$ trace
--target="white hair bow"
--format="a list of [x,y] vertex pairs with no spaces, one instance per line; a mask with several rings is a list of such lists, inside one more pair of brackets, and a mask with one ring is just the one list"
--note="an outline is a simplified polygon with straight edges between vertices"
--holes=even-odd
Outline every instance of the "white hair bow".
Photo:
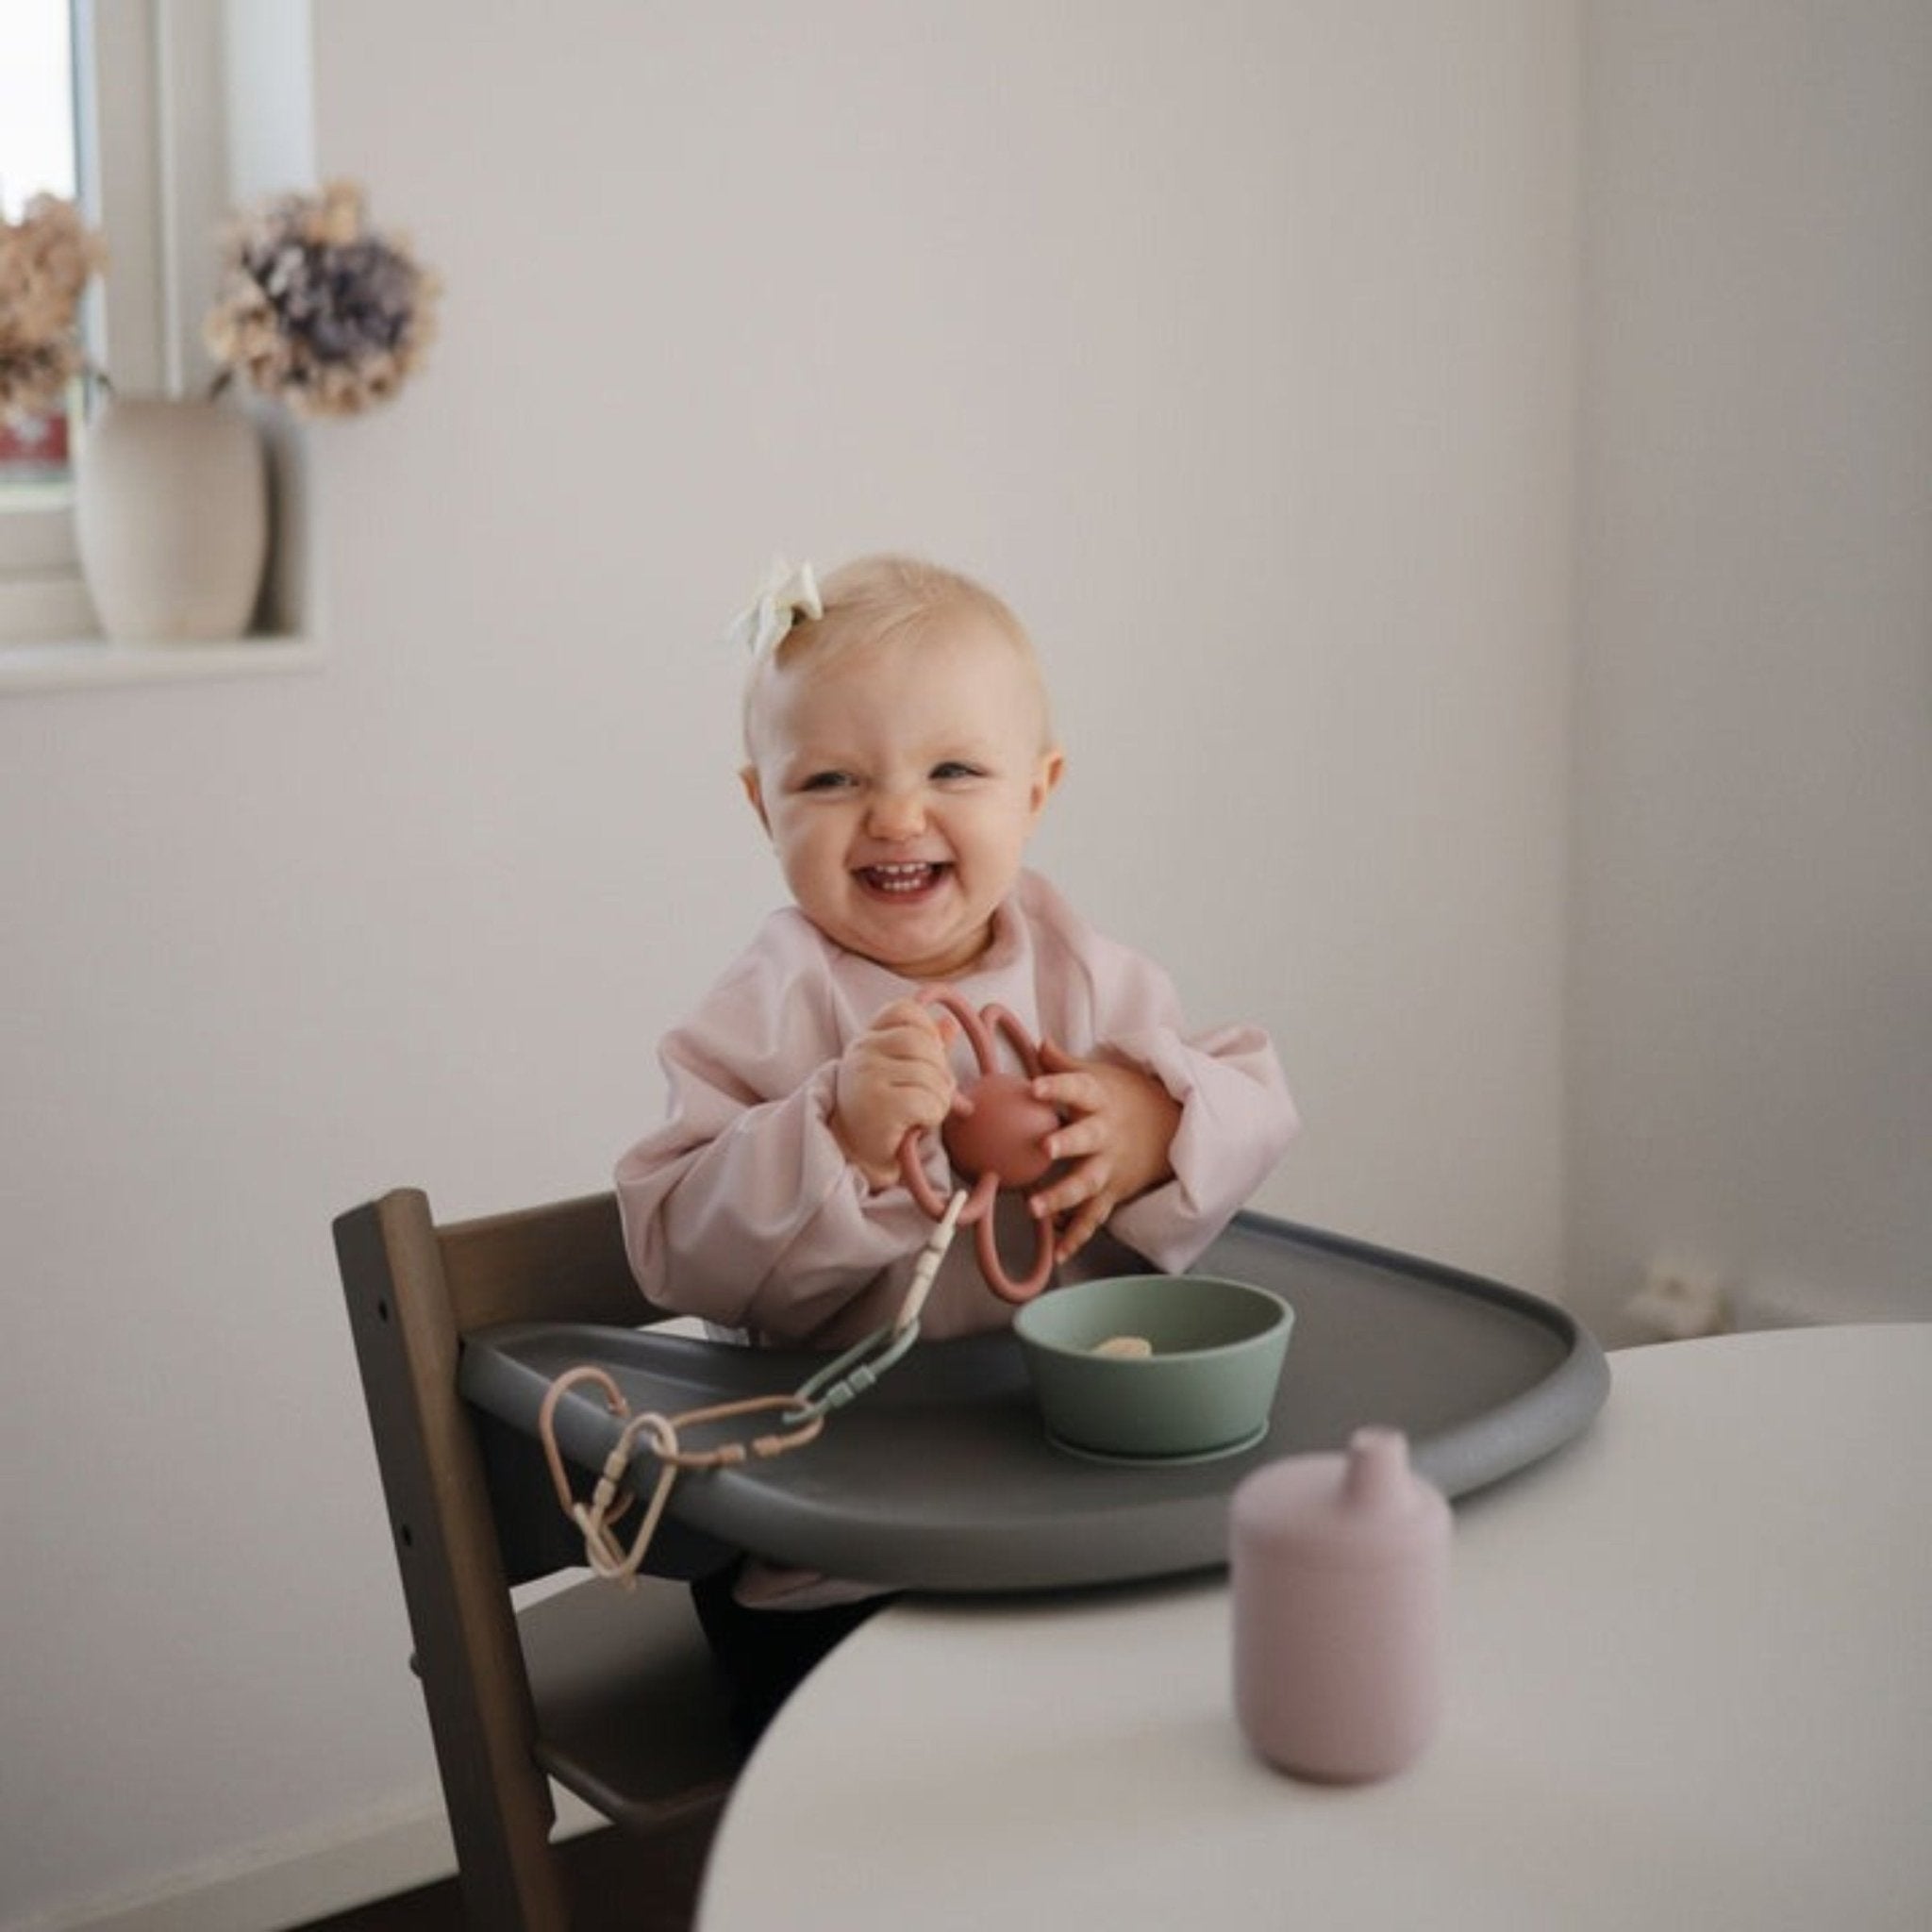
[[819,619],[824,612],[811,564],[806,562],[793,567],[782,556],[774,558],[757,600],[734,619],[725,635],[727,644],[746,650],[756,658],[774,649],[799,619]]

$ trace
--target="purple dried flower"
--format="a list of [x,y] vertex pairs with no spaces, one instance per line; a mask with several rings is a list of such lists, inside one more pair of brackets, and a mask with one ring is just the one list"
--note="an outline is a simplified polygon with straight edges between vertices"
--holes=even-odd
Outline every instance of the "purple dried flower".
[[438,280],[419,266],[402,242],[365,228],[361,192],[352,184],[336,181],[316,196],[290,195],[274,198],[244,217],[230,236],[221,295],[206,322],[205,337],[215,357],[263,392],[311,417],[355,413],[391,395],[418,363],[432,334]]

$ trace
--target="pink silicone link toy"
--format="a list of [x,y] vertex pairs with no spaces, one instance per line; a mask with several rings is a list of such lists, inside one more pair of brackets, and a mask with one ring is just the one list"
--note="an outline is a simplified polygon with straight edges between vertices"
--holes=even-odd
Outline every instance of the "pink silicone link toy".
[[[974,1225],[979,1268],[991,1290],[1012,1303],[1027,1302],[1045,1286],[1053,1265],[1054,1233],[1046,1219],[1038,1223],[1036,1254],[1030,1271],[1017,1283],[1008,1275],[996,1246],[992,1210],[1000,1188],[1024,1189],[1041,1177],[1054,1163],[1041,1143],[1060,1123],[1055,1108],[1032,1095],[1028,1082],[1042,1072],[1038,1047],[1015,1016],[1001,1005],[975,1009],[948,987],[923,988],[920,1000],[945,1008],[958,1020],[982,1073],[961,1091],[970,1109],[948,1117],[941,1130],[941,1144],[955,1166],[974,1181],[970,1195],[958,1217],[959,1225]],[[921,1159],[919,1129],[908,1132],[899,1154],[907,1185],[922,1209],[937,1221],[945,1213],[948,1200],[932,1187]],[[996,1031],[1005,1034],[1025,1070],[1025,1076],[997,1072],[994,1065]]]

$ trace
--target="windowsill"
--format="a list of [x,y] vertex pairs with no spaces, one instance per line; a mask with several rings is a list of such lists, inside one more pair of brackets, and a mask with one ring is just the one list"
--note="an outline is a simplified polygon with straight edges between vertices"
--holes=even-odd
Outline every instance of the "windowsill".
[[0,644],[0,695],[18,692],[154,682],[284,675],[319,669],[326,653],[320,641],[297,634],[248,638],[233,641],[119,644],[97,639]]

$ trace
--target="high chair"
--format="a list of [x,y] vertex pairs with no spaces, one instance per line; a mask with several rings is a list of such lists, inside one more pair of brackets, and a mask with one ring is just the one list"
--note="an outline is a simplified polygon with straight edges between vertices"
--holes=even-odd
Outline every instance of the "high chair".
[[713,1822],[737,1768],[724,1693],[684,1584],[647,1574],[633,1591],[591,1578],[517,1610],[511,1587],[583,1562],[553,1501],[556,1533],[535,1533],[508,1506],[509,1481],[488,1431],[458,1392],[458,1357],[465,1337],[493,1324],[530,1319],[640,1324],[648,1313],[626,1263],[615,1198],[608,1194],[439,1226],[423,1191],[405,1188],[338,1217],[333,1231],[413,1640],[470,1925],[560,1932],[574,1917],[552,1845],[552,1778],[628,1832],[656,1840],[669,1858],[691,1858],[691,1835]]

